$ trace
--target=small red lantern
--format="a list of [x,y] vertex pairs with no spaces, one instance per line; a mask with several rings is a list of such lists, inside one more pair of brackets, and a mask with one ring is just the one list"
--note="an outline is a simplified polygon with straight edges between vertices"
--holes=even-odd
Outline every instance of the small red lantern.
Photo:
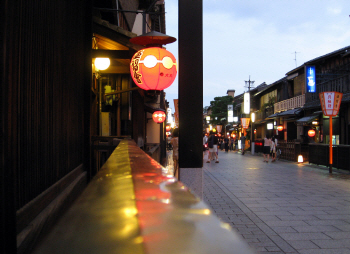
[[166,131],[169,132],[171,130],[171,126],[167,125],[166,127]]
[[157,123],[162,123],[164,122],[166,118],[166,114],[162,111],[155,111],[152,115],[153,120]]
[[315,130],[311,129],[308,131],[308,136],[310,137],[314,137],[316,133]]
[[232,134],[232,137],[235,138],[236,136],[236,134]]
[[172,53],[162,48],[154,47],[143,49],[135,53],[131,60],[130,67],[130,71],[132,78],[137,86],[145,90],[163,90],[168,87],[172,84],[177,74],[177,65],[176,60]]
[[254,134],[256,134],[256,129],[254,129]]
[[282,131],[283,129],[283,125],[279,125],[277,128],[278,131]]

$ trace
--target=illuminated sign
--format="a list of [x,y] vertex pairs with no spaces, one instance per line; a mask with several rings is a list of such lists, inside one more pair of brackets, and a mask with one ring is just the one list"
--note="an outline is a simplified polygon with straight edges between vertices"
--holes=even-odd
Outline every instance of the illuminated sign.
[[311,93],[315,93],[316,91],[316,73],[315,66],[306,66],[306,80],[307,92]]
[[227,105],[228,115],[228,122],[233,122],[233,105]]
[[244,93],[244,112],[242,113],[246,114],[249,114],[250,112],[250,93]]
[[327,116],[335,116],[338,114],[343,94],[339,92],[323,92],[319,94],[321,105],[322,110],[324,115]]
[[272,130],[273,128],[273,123],[267,123],[267,128],[268,130]]

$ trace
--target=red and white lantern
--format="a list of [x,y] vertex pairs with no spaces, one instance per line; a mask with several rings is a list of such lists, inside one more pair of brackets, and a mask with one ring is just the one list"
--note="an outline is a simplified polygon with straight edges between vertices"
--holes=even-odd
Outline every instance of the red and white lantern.
[[154,122],[159,123],[163,123],[165,121],[166,117],[166,116],[165,112],[161,111],[155,111],[152,115],[152,120],[153,118]]
[[311,129],[308,131],[308,136],[310,137],[314,137],[316,133],[315,130]]
[[135,53],[131,60],[130,67],[130,72],[133,79],[136,85],[145,90],[163,90],[170,86],[173,82],[177,74],[177,65],[176,60],[172,53],[162,48],[154,47],[143,49]]

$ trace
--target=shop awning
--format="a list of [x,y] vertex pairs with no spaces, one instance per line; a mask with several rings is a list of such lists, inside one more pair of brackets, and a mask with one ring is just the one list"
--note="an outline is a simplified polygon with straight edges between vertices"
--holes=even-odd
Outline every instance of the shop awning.
[[302,109],[300,108],[297,108],[289,110],[279,113],[278,112],[278,117],[293,116],[299,115],[302,111]]
[[314,112],[312,115],[303,117],[297,120],[296,122],[298,123],[307,124],[318,118],[320,115],[321,113],[322,115],[322,111],[316,111],[318,112]]

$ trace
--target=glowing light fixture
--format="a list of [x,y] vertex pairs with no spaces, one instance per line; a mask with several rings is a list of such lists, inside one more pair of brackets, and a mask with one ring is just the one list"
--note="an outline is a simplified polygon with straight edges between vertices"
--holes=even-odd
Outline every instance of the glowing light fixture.
[[277,128],[278,131],[282,131],[283,129],[283,125],[279,125]]
[[303,156],[302,155],[298,155],[298,163],[303,163]]
[[255,113],[251,113],[251,120],[253,124],[255,121]]
[[176,60],[172,53],[162,48],[154,47],[143,49],[135,53],[131,60],[130,67],[130,72],[133,79],[136,85],[145,90],[163,90],[170,86],[173,82],[177,74],[177,65]]
[[316,133],[315,130],[311,129],[308,131],[308,136],[310,137],[314,137]]
[[95,61],[95,67],[100,70],[106,70],[110,65],[110,59],[108,58],[96,58]]
[[154,122],[158,123],[162,123],[164,122],[166,118],[166,114],[162,111],[155,111],[152,115],[152,120],[153,118]]

